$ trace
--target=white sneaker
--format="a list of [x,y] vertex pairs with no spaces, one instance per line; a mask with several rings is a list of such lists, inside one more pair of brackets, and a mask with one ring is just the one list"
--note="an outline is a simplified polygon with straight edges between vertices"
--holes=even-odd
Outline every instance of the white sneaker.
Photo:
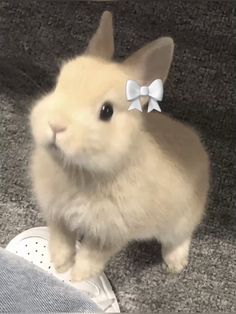
[[104,273],[97,277],[92,279],[77,283],[71,282],[70,277],[70,270],[64,273],[57,273],[50,260],[48,248],[48,240],[49,236],[47,227],[37,227],[25,231],[21,233],[14,238],[9,243],[6,248],[9,251],[22,257],[41,268],[49,273],[54,275],[60,280],[76,288],[84,293],[94,301],[104,312],[109,313],[120,313],[119,306],[116,297],[108,280]]

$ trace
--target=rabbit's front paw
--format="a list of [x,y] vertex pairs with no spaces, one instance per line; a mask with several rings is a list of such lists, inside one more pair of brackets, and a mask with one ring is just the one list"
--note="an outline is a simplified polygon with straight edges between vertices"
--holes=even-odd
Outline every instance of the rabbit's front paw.
[[74,235],[63,230],[58,227],[60,226],[50,226],[49,249],[51,260],[57,272],[61,273],[65,272],[70,268],[71,268],[74,262],[74,258],[76,250],[75,247],[75,239]]
[[51,249],[50,250],[51,260],[56,271],[60,273],[66,272],[69,268],[71,268],[74,263],[74,248],[69,247],[61,244],[60,246],[54,247]]
[[54,238],[53,241],[51,239],[50,243],[49,248],[51,260],[52,263],[57,272],[61,273],[65,272],[70,268],[71,268],[74,263],[75,250],[74,246],[65,241],[61,241],[61,242]]
[[95,276],[102,272],[104,267],[103,263],[98,263],[98,261],[87,258],[85,256],[81,256],[78,254],[77,258],[76,256],[76,261],[72,269],[71,274],[71,280],[74,281],[83,281]]
[[51,258],[53,265],[57,272],[61,273],[65,272],[69,269],[71,268],[74,263],[74,253],[69,250],[65,249],[57,252],[54,252],[54,254],[51,254]]

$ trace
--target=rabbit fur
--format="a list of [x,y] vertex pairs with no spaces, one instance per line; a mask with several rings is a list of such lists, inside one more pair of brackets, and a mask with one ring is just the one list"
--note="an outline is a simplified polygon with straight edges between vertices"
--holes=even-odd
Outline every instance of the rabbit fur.
[[[123,62],[115,62],[111,60],[114,50],[112,23],[112,15],[106,11],[102,16],[98,30],[93,36],[84,54],[64,63],[59,74],[55,88],[49,93],[41,97],[33,107],[30,116],[30,122],[35,145],[32,155],[31,170],[33,189],[50,231],[49,247],[52,260],[57,271],[63,272],[72,267],[71,274],[72,280],[79,281],[95,276],[103,270],[110,257],[114,255],[132,240],[157,239],[162,244],[162,254],[165,267],[171,272],[179,272],[187,265],[189,248],[192,235],[202,218],[206,204],[209,185],[209,163],[207,154],[196,132],[190,127],[171,118],[164,114],[139,112],[135,110],[128,111],[128,103],[125,94],[125,84],[129,78],[141,83],[147,83],[156,78],[166,81],[173,54],[173,42],[171,38],[164,37],[150,43],[136,52]],[[113,114],[110,121],[100,121],[99,114],[101,107],[108,100],[113,106]],[[76,254],[75,243],[79,234],[83,237],[80,249]],[[143,105],[147,99],[142,99]]]

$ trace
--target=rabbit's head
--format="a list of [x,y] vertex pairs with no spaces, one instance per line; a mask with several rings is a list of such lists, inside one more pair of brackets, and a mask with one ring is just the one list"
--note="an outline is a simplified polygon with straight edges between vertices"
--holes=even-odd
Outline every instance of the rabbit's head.
[[93,171],[112,171],[122,164],[132,154],[134,147],[138,145],[139,137],[142,132],[142,113],[135,110],[128,111],[129,104],[125,94],[125,87],[128,79],[136,80],[140,84],[149,83],[154,79],[159,78],[165,81],[171,63],[173,52],[173,42],[171,38],[164,37],[150,43],[139,50],[121,63],[111,61],[114,50],[112,19],[110,12],[104,12],[97,30],[90,41],[84,54],[65,63],[62,67],[54,90],[39,100],[34,107],[30,116],[32,131],[36,144],[50,151],[59,155],[66,164],[72,164]]

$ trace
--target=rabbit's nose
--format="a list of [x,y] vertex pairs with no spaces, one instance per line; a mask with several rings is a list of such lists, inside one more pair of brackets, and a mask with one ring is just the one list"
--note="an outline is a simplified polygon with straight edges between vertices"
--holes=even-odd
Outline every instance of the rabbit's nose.
[[58,124],[52,123],[49,122],[49,125],[53,132],[53,133],[57,134],[55,133],[60,133],[65,131],[66,129],[67,128],[63,126]]

